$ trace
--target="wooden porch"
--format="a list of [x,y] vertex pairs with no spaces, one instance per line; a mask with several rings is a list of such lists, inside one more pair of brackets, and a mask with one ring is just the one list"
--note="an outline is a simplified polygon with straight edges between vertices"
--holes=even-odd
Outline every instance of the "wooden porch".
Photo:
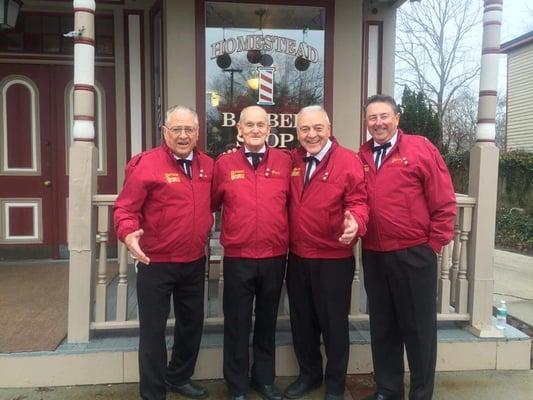
[[[89,289],[90,297],[85,305],[90,311],[90,318],[81,321],[73,308],[81,295],[70,288],[68,340],[64,340],[54,351],[42,351],[7,353],[0,354],[0,370],[4,371],[0,387],[136,382],[138,378],[137,360],[138,326],[135,285],[136,279],[135,268],[124,246],[119,246],[118,259],[108,259],[107,253],[111,210],[116,195],[95,195],[92,200],[96,230],[94,255],[90,275],[95,278],[78,283]],[[476,272],[468,262],[469,240],[472,224],[472,212],[476,205],[475,199],[464,195],[457,195],[458,212],[454,241],[444,248],[439,257],[438,292],[438,354],[437,369],[442,371],[486,369],[529,369],[530,338],[512,327],[506,328],[504,337],[498,330],[491,337],[481,337],[472,333],[472,286],[476,278]],[[205,326],[195,378],[210,379],[222,377],[223,318],[221,304],[224,287],[223,268],[217,234],[213,233],[208,251],[209,257],[205,280]],[[350,332],[351,350],[349,373],[367,373],[372,371],[366,298],[362,282],[360,248],[356,247],[356,269],[352,286],[352,298],[350,318]],[[279,308],[277,339],[277,373],[280,377],[297,375],[297,365],[293,354],[286,291],[284,287]],[[79,324],[75,328],[78,336],[82,330],[88,340],[73,340],[72,332],[73,318]],[[168,348],[172,346],[173,340],[169,329]],[[168,325],[174,324],[171,313]],[[73,278],[71,269],[70,283]]]

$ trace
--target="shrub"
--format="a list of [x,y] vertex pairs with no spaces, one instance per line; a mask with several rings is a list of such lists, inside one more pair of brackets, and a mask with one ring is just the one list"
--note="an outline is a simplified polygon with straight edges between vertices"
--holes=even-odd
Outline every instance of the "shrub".
[[[498,206],[508,208],[519,207],[525,209],[528,214],[533,215],[533,153],[529,153],[522,151],[512,151],[500,154],[498,184]],[[454,153],[448,153],[444,157],[450,171],[456,192],[463,193],[467,193],[468,187],[469,163],[469,152],[458,152]]]
[[496,217],[496,239],[495,237],[496,246],[505,248],[516,249],[523,252],[529,253],[533,253],[533,216],[522,212],[518,212],[504,208],[500,208],[497,212]]

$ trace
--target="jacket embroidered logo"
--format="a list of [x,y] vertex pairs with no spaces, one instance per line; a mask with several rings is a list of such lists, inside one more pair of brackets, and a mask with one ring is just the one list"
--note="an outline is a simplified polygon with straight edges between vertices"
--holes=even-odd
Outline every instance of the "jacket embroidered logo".
[[243,170],[232,170],[231,173],[231,178],[232,182],[233,180],[244,179],[245,177],[245,171]]
[[297,167],[295,169],[294,167],[291,173],[291,176],[300,176],[300,173],[301,169]]
[[181,182],[179,175],[180,174],[172,173],[165,173],[165,177],[168,183],[177,183]]
[[272,169],[271,174],[272,172],[273,177],[275,174],[275,176],[279,176],[280,174],[280,172],[276,170]]
[[405,165],[409,164],[408,163],[408,161],[406,157],[394,157],[396,158],[392,158],[391,161],[392,164],[401,163]]

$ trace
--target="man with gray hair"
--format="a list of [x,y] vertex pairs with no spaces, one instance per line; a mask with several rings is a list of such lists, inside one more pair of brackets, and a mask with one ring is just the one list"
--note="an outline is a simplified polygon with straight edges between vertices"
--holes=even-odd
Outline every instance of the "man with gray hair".
[[[345,381],[349,354],[348,318],[355,261],[352,250],[358,237],[365,233],[368,217],[367,196],[362,165],[356,154],[340,145],[331,135],[331,128],[327,112],[321,106],[308,106],[299,111],[296,119],[298,139],[302,147],[292,151],[293,165],[291,175],[289,217],[290,235],[290,248],[286,278],[289,298],[291,324],[294,347],[300,370],[299,378],[285,390],[285,397],[292,399],[298,398],[320,385],[325,378],[326,390],[325,400],[340,400],[344,398]],[[327,360],[325,375],[323,374],[320,340],[322,334]]]
[[[202,333],[205,268],[206,263],[205,250],[208,235],[213,222],[210,206],[210,192],[214,160],[196,149],[198,137],[198,117],[194,111],[184,106],[173,106],[167,111],[161,146],[144,152],[131,159],[126,168],[124,186],[116,201],[114,209],[114,222],[118,238],[124,242],[137,262],[137,293],[140,329],[139,336],[140,398],[148,400],[165,400],[167,390],[179,393],[189,398],[200,399],[207,397],[207,391],[190,380],[195,368]],[[175,318],[174,341],[171,359],[167,366],[167,351],[165,337],[166,323],[169,315],[171,295],[173,300]]]

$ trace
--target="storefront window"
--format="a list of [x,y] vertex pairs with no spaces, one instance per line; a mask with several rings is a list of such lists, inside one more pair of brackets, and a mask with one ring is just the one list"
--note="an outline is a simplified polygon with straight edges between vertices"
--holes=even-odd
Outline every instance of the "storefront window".
[[239,113],[245,106],[260,105],[268,112],[272,130],[268,141],[270,145],[285,148],[296,147],[295,114],[304,106],[324,103],[324,54],[325,32],[325,7],[206,2],[206,51],[205,55],[206,69],[206,110],[207,152],[214,156],[220,154],[228,145],[237,143],[237,130],[235,126],[239,119]]

